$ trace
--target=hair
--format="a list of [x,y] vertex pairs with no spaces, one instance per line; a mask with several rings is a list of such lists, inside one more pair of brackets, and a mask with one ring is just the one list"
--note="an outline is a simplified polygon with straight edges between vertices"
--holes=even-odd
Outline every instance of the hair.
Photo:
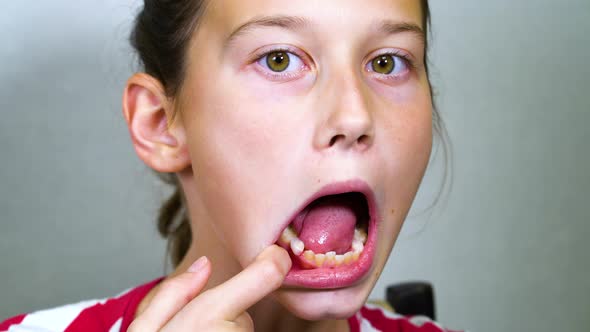
[[[206,5],[204,0],[144,0],[144,5],[137,14],[130,36],[130,43],[138,55],[139,64],[145,72],[159,80],[163,84],[167,97],[176,97],[182,86],[186,65],[186,54],[192,34],[198,26]],[[182,189],[174,173],[157,173],[162,180],[173,187],[173,193],[163,204],[160,209],[157,220],[157,227],[160,234],[168,240],[167,250],[174,266],[178,265],[187,252],[192,240],[189,217],[187,213],[186,202]],[[447,167],[447,156],[449,152],[448,135],[442,120],[435,106],[433,98],[433,131],[442,138],[443,146],[443,156]],[[423,24],[422,24],[426,37],[425,49],[428,51],[430,23],[430,12],[428,0],[421,0]],[[445,166],[445,175],[437,198],[432,206],[437,202],[445,186],[448,173]],[[426,52],[424,60],[425,69],[428,76],[428,53]],[[433,97],[432,85],[430,85],[430,92]]]

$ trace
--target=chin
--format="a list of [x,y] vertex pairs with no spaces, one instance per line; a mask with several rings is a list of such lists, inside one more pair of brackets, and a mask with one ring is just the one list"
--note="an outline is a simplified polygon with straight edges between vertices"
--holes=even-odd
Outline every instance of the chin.
[[337,289],[322,290],[314,289],[280,289],[275,292],[275,297],[286,309],[299,318],[312,321],[331,319],[346,319],[354,315],[365,303],[372,287],[367,279],[366,282],[352,287]]

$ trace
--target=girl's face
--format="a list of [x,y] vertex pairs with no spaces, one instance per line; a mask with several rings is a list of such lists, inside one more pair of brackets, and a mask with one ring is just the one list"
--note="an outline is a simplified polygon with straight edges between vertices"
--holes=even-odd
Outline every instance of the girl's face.
[[[304,251],[314,248],[313,253],[302,253],[296,244],[289,250],[294,265],[283,286],[275,294],[280,302],[296,315],[306,319],[342,318],[353,314],[365,301],[382,270],[419,186],[430,156],[432,139],[431,98],[424,63],[424,41],[420,0],[296,0],[287,2],[266,0],[211,0],[190,44],[186,75],[180,99],[180,114],[186,134],[193,175],[189,183],[183,180],[194,223],[207,223],[225,249],[239,265],[246,266],[266,247],[274,243],[290,248],[288,240],[279,238],[286,228],[293,229],[305,245]],[[369,231],[361,251],[354,236],[355,229]],[[321,255],[333,250],[338,256]],[[359,192],[354,195],[342,195],[347,192]]]

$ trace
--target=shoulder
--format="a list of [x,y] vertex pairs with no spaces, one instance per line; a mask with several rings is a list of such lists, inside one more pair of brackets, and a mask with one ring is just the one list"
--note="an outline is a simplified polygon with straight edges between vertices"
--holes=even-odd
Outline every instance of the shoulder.
[[444,328],[438,323],[425,316],[406,316],[398,314],[392,311],[389,306],[379,303],[368,303],[363,306],[359,312],[349,319],[349,324],[351,328],[351,332],[438,332],[459,332]]
[[128,289],[113,297],[109,298],[89,300],[15,316],[0,323],[0,331],[19,332],[39,332],[62,331],[115,332],[124,331],[131,322],[137,306],[141,300],[162,278],[159,278],[142,285]]

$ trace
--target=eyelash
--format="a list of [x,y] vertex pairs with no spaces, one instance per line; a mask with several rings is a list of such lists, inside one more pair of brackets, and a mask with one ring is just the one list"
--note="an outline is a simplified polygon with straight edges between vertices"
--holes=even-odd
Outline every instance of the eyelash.
[[269,71],[269,70],[264,68],[259,70],[265,75],[271,79],[271,80],[280,81],[288,80],[296,78],[300,75],[302,70],[309,69],[309,67],[306,63],[307,61],[307,57],[301,54],[297,49],[284,46],[273,48],[273,49],[261,51],[254,56],[253,62],[256,63],[272,53],[279,52],[283,52],[287,53],[292,54],[300,58],[303,63],[303,67],[298,70],[293,72],[283,73]]
[[[303,69],[309,69],[309,66],[305,64],[307,57],[301,54],[297,49],[289,47],[281,46],[273,49],[261,51],[255,54],[253,63],[257,63],[262,59],[271,54],[277,52],[283,52],[295,55],[301,59],[304,64],[302,68],[294,72],[282,73],[273,72],[266,69],[260,69],[264,74],[272,80],[281,81],[287,79],[292,79],[297,78]],[[369,67],[375,58],[386,55],[399,58],[408,67],[408,71],[412,71],[416,69],[416,66],[412,58],[405,52],[398,50],[392,50],[374,55],[364,67]],[[371,72],[373,75],[378,76],[382,79],[396,81],[400,80],[402,75],[397,76],[388,74],[381,74],[370,70],[366,70]]]
[[370,67],[373,60],[384,55],[388,55],[394,58],[397,58],[401,60],[407,68],[403,73],[398,75],[384,74],[378,73],[374,71],[367,69],[371,74],[380,78],[381,79],[389,81],[399,81],[404,79],[408,72],[416,71],[416,66],[413,60],[410,55],[400,50],[391,50],[372,56],[369,62],[364,67]]

